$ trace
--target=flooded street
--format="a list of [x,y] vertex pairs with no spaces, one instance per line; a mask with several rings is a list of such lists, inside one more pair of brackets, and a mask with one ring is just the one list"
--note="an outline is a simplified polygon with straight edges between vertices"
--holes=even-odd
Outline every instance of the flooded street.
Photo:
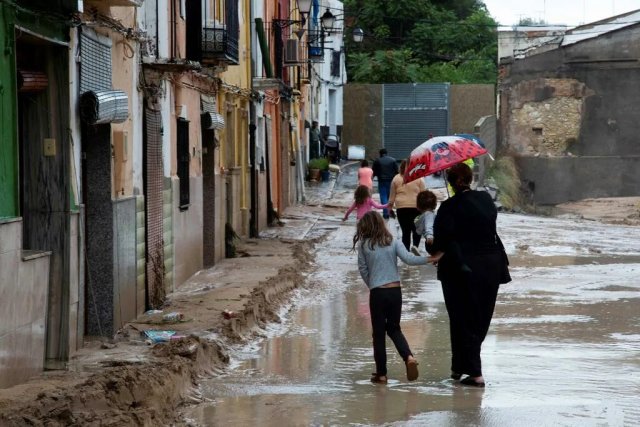
[[[354,222],[339,223],[343,211],[336,210],[334,216],[324,216],[315,227],[333,229],[326,240],[317,246],[317,270],[309,276],[309,287],[294,294],[291,309],[283,313],[283,323],[269,326],[264,340],[232,353],[232,366],[222,375],[202,382],[201,390],[206,402],[185,410],[184,419],[198,425],[306,426],[311,425],[472,425],[488,426],[523,425],[640,425],[640,244],[635,227],[606,225],[588,221],[500,213],[497,228],[511,258],[513,282],[501,287],[493,323],[483,347],[483,369],[488,386],[484,390],[463,387],[449,379],[449,342],[448,319],[434,266],[401,267],[404,299],[402,328],[420,364],[420,379],[407,383],[403,363],[388,339],[387,346],[390,383],[385,387],[368,382],[374,369],[368,303],[368,291],[358,275],[355,253],[350,251]],[[346,205],[353,187],[348,184],[336,189],[334,203]],[[389,222],[391,230],[397,231],[395,220]]]

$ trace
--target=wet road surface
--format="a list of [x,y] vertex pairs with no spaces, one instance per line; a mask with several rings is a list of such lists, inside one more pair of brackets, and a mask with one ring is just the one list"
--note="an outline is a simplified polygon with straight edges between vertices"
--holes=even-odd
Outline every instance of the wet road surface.
[[[185,418],[197,425],[305,426],[310,425],[403,425],[555,426],[640,425],[640,246],[635,227],[603,225],[593,222],[500,213],[498,229],[511,257],[513,282],[501,287],[492,327],[483,346],[483,369],[488,386],[485,390],[462,387],[449,379],[449,357],[448,320],[434,266],[401,267],[404,299],[402,328],[420,364],[420,378],[414,382],[406,382],[403,363],[388,339],[390,383],[385,387],[368,382],[374,368],[371,345],[367,290],[358,275],[355,254],[349,250],[354,223],[338,225],[342,212],[322,219],[315,227],[335,229],[318,248],[317,269],[309,278],[309,287],[296,293],[290,310],[283,313],[283,322],[269,327],[264,340],[234,351],[232,366],[223,376],[204,381],[201,390],[206,401],[186,411]],[[344,185],[337,188],[335,197],[346,205],[352,189]]]

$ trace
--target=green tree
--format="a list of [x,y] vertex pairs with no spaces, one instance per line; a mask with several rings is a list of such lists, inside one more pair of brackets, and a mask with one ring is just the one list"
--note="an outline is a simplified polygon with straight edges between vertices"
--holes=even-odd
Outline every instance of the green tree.
[[460,83],[495,83],[497,72],[497,42],[496,23],[489,15],[483,3],[475,0],[398,0],[394,1],[380,0],[345,0],[345,11],[354,18],[354,25],[362,27],[366,31],[365,41],[361,46],[347,41],[348,56],[347,67],[350,81],[366,83],[417,82],[446,81]]
[[354,54],[350,57],[352,66],[351,70],[354,81],[371,83],[407,83],[417,81],[420,75],[419,70],[420,66],[412,58],[412,54],[410,50],[396,50],[380,51],[380,50],[371,55],[364,53],[358,53]]

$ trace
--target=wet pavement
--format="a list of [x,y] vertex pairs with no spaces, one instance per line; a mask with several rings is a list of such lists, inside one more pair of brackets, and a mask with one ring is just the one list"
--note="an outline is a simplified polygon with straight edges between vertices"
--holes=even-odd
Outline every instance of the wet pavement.
[[[281,323],[268,326],[263,340],[235,350],[230,367],[222,376],[203,381],[201,390],[206,402],[187,409],[183,418],[196,425],[212,426],[221,424],[262,426],[361,425],[595,426],[640,425],[640,283],[640,245],[635,227],[606,225],[588,221],[500,213],[497,227],[511,257],[513,282],[501,287],[492,327],[483,346],[483,368],[488,385],[485,390],[464,388],[449,379],[449,354],[448,320],[434,266],[401,267],[404,299],[402,328],[420,364],[420,379],[407,383],[402,362],[388,341],[390,383],[385,387],[368,382],[374,368],[371,345],[367,290],[358,275],[355,254],[349,250],[355,222],[340,223],[343,212],[326,206],[347,206],[355,187],[353,173],[346,172],[335,182],[323,184],[307,191],[308,203],[325,210],[312,214],[309,208],[296,210],[288,222],[316,217],[306,235],[330,234],[317,248],[317,270],[309,276],[309,285],[295,294],[289,306],[283,308]],[[397,230],[394,220],[389,222],[391,230]]]

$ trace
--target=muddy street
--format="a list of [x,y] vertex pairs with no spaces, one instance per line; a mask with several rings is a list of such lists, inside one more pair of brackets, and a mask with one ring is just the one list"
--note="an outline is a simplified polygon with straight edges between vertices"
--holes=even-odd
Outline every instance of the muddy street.
[[[355,221],[339,222],[355,185],[353,174],[343,174],[326,205],[337,207],[314,225],[316,232],[329,232],[327,239],[317,247],[315,271],[308,276],[308,286],[296,292],[290,304],[281,311],[282,322],[268,326],[262,340],[233,350],[231,366],[222,376],[203,381],[200,388],[205,402],[183,410],[182,419],[192,425],[375,425],[637,425],[640,421],[637,392],[640,388],[640,282],[640,247],[635,227],[604,224],[570,218],[551,218],[501,213],[498,221],[499,231],[511,258],[513,282],[501,287],[492,327],[483,346],[483,368],[487,385],[486,390],[465,388],[449,380],[449,342],[448,319],[434,266],[401,267],[404,299],[402,328],[420,364],[420,378],[414,382],[406,382],[403,363],[388,340],[390,383],[385,387],[368,382],[374,368],[371,345],[368,291],[358,275],[355,253],[350,251]],[[399,233],[395,220],[388,221],[391,231]]]

